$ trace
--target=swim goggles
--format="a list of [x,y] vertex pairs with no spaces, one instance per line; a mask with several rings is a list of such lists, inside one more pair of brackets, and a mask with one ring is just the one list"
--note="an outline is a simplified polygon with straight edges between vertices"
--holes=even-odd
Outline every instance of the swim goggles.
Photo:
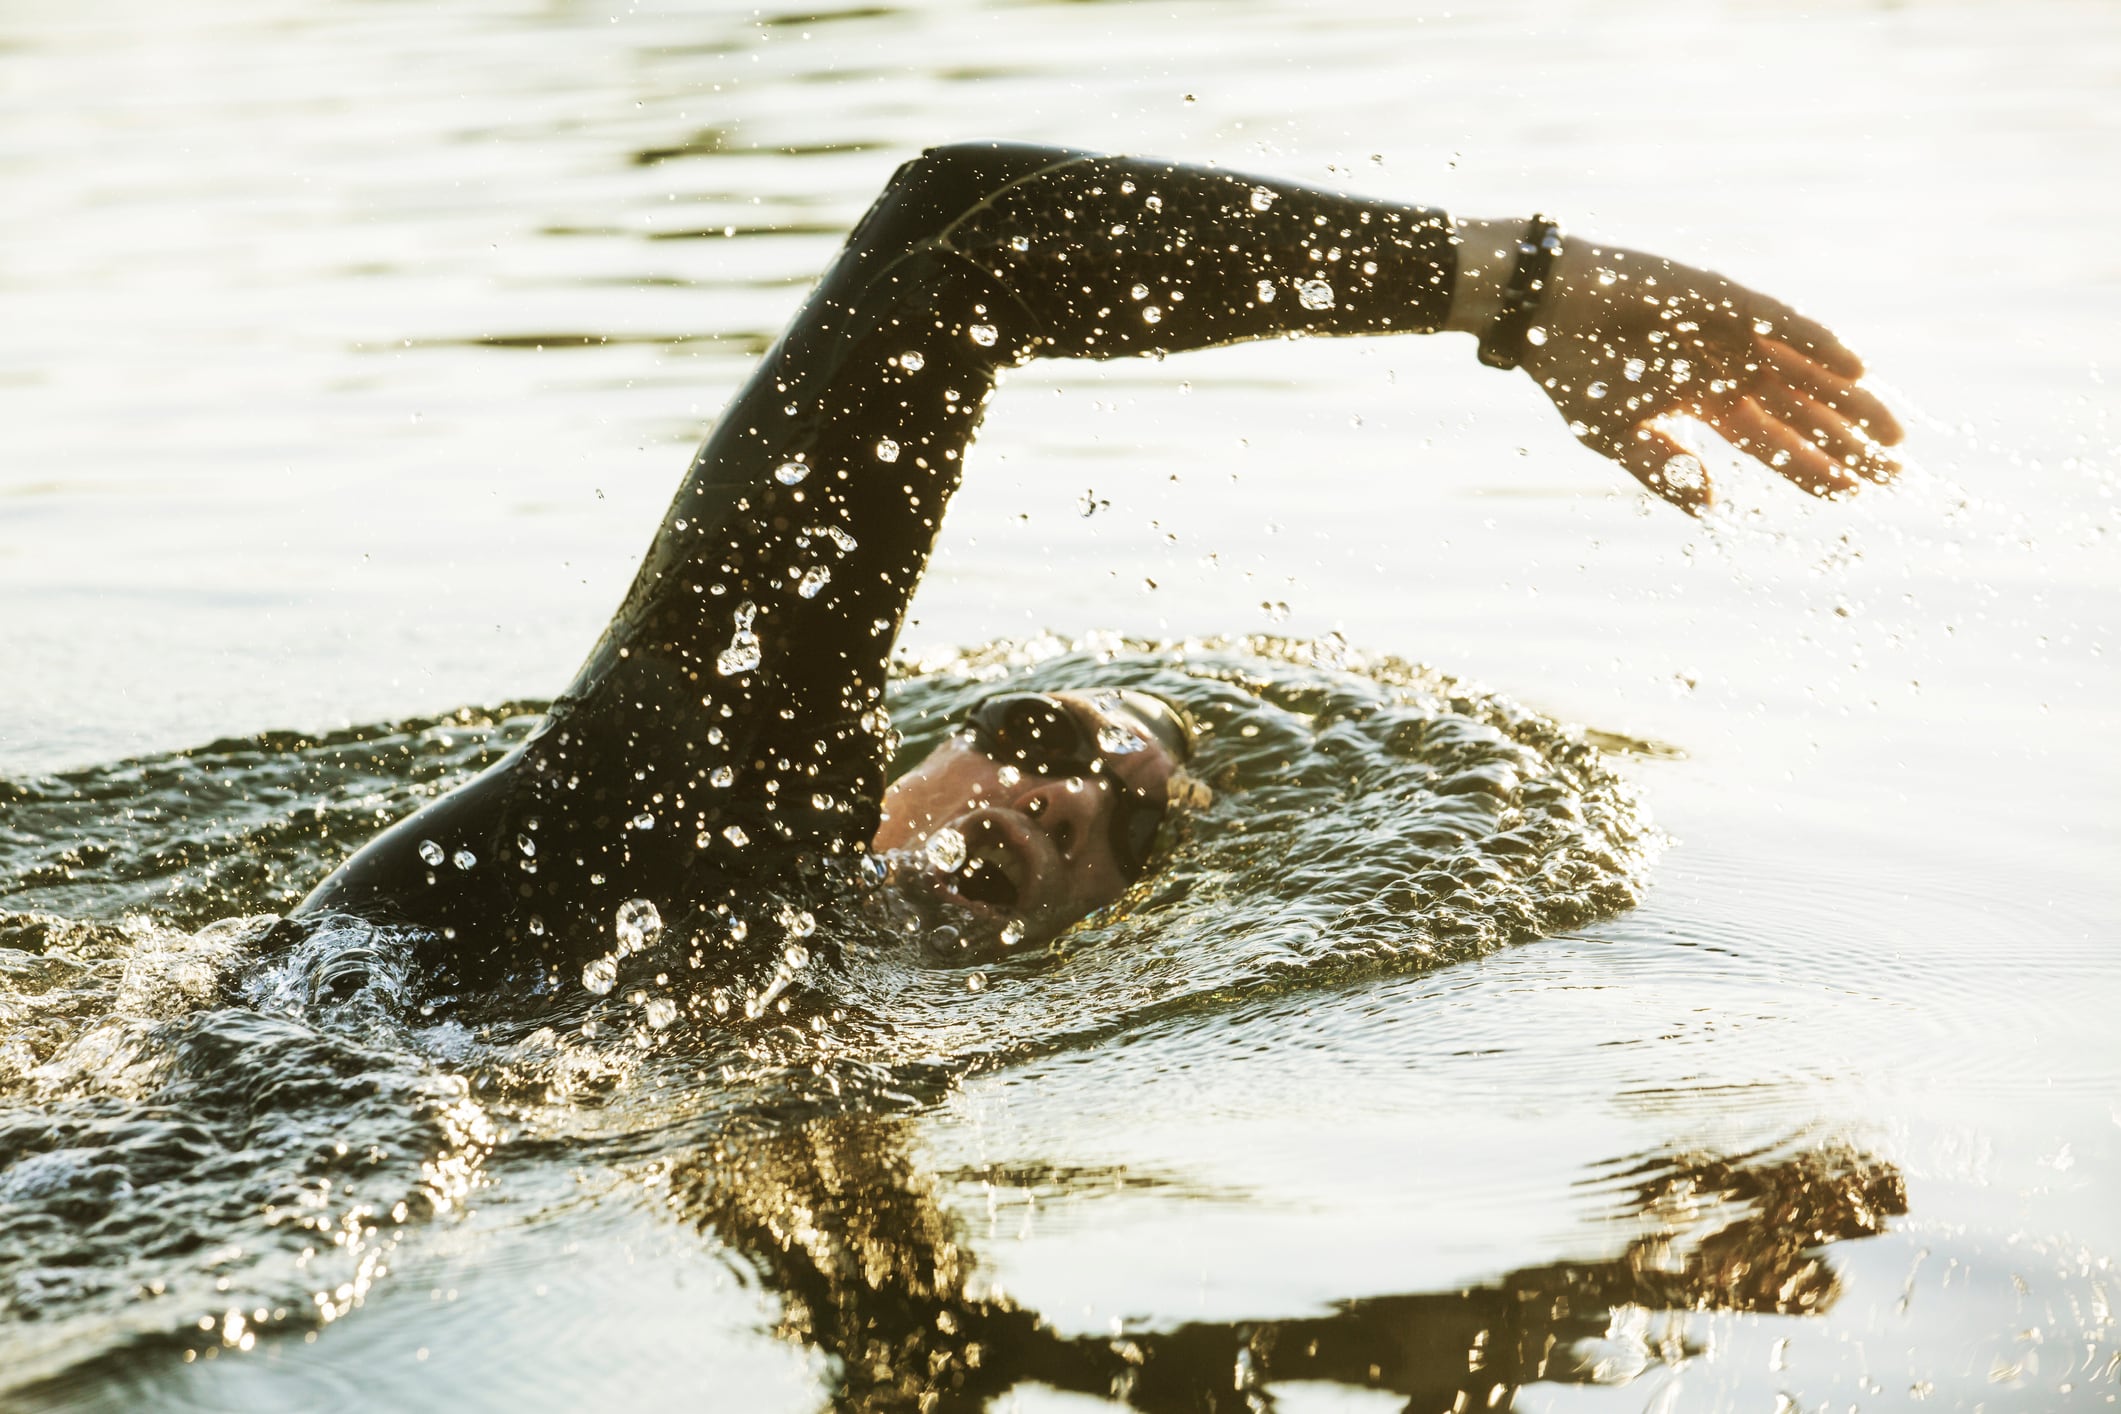
[[1081,719],[1062,701],[1043,693],[1020,692],[992,695],[972,705],[960,719],[959,728],[978,750],[997,763],[1050,779],[1103,777],[1113,797],[1110,846],[1127,880],[1138,880],[1146,870],[1167,812],[1168,792],[1149,793],[1127,789],[1106,764],[1113,752],[1100,745]]

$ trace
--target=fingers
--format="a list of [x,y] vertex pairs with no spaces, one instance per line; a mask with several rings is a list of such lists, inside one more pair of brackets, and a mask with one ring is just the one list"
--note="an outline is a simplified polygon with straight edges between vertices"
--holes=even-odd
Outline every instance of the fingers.
[[[1877,444],[1854,429],[1843,413],[1785,386],[1764,380],[1744,402],[1823,452],[1828,459],[1875,483],[1883,483],[1898,474],[1899,464]],[[1710,419],[1722,426],[1722,418]]]
[[1822,449],[1748,397],[1733,408],[1719,415],[1713,424],[1732,444],[1814,495],[1825,497],[1854,491],[1859,482]]
[[1660,430],[1649,426],[1639,426],[1617,435],[1590,433],[1581,440],[1623,467],[1653,494],[1694,515],[1700,515],[1714,503],[1713,490],[1699,459]]
[[1864,430],[1873,440],[1886,446],[1899,443],[1904,429],[1883,402],[1870,392],[1833,370],[1810,361],[1801,351],[1766,338],[1755,340],[1754,357],[1764,360],[1764,369],[1785,384],[1839,414],[1840,418]]
[[1824,326],[1771,297],[1748,291],[1744,306],[1752,318],[1754,334],[1785,346],[1845,381],[1860,378],[1865,370],[1861,359]]

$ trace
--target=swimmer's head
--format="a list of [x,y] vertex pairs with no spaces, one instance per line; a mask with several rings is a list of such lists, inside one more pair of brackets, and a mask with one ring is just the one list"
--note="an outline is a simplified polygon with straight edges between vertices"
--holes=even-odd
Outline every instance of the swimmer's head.
[[1182,710],[1158,697],[1127,689],[1086,693],[1001,693],[976,702],[942,744],[886,789],[873,848],[896,864],[895,875],[941,897],[993,938],[1036,945],[1113,901],[1152,867],[1173,806],[1201,799],[1206,790],[1183,772],[1192,752],[1193,728]]

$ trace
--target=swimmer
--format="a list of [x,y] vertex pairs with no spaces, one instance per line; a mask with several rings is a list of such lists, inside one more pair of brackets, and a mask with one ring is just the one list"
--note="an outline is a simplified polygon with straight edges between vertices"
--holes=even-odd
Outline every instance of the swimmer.
[[925,761],[886,784],[894,744],[884,701],[890,655],[998,374],[1035,357],[1105,358],[1166,353],[1272,336],[1470,332],[1485,364],[1524,370],[1579,437],[1666,500],[1697,513],[1713,500],[1703,469],[1659,420],[1691,415],[1808,492],[1829,497],[1893,477],[1900,428],[1860,380],[1863,366],[1828,330],[1781,303],[1676,261],[1564,236],[1547,220],[1454,220],[1442,212],[1184,165],[1004,143],[933,149],[899,170],[696,455],[615,617],[538,730],[503,760],[370,840],[297,906],[296,917],[340,913],[420,929],[441,990],[559,992],[610,947],[621,907],[645,899],[662,915],[744,918],[764,891],[815,898],[875,885],[982,946],[1040,943],[1118,898],[1152,866],[1166,817],[1201,790],[1185,773],[1192,737],[1184,711],[1140,692],[1009,694],[983,701]]

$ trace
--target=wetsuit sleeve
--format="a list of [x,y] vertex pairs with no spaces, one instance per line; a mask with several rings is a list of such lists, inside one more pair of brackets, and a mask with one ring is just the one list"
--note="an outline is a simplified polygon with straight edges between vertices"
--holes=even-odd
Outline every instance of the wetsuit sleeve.
[[1443,213],[1195,167],[1031,147],[979,145],[934,150],[901,169],[701,449],[614,623],[560,706],[655,759],[662,786],[680,798],[683,836],[726,866],[761,837],[848,852],[872,835],[892,742],[882,710],[889,655],[998,372],[1034,356],[1109,357],[1181,350],[1262,337],[1428,331],[1444,321],[1456,262]]

